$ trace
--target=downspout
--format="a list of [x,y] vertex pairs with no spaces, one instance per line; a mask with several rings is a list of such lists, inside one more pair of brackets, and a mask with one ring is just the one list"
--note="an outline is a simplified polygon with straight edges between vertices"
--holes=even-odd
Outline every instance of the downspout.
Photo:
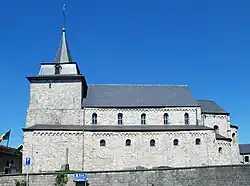
[[207,166],[210,166],[209,156],[209,152],[208,147],[209,141],[207,137],[206,141],[207,141],[206,145],[207,155]]
[[198,126],[199,125],[198,122],[198,112],[197,114],[198,110],[197,112],[197,105],[196,107],[196,125]]
[[85,107],[85,103],[87,95],[87,88],[88,90],[87,86],[81,86],[83,87],[81,88],[85,90],[82,90],[82,102],[83,114],[83,124],[82,128],[83,126],[82,131],[83,134],[82,139],[82,171],[84,171],[85,167],[84,168],[85,160],[85,133],[84,135],[85,131],[85,112],[86,108]]
[[82,171],[84,171],[84,159],[85,153],[84,155],[85,151],[84,149],[85,143],[85,138],[84,140],[85,136],[84,134],[85,130],[84,132],[85,122],[85,105],[84,103],[83,110],[83,126],[82,130],[83,134],[82,145]]

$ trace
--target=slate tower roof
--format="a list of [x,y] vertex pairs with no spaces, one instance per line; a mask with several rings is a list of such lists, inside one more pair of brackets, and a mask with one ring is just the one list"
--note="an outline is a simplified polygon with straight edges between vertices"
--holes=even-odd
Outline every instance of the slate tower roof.
[[69,48],[68,42],[66,36],[66,29],[63,27],[61,35],[61,39],[59,47],[57,52],[56,57],[54,62],[44,63],[42,63],[40,68],[39,75],[39,76],[43,76],[66,75],[81,75],[77,63],[72,61],[72,59]]
[[69,48],[67,39],[66,38],[66,30],[64,27],[62,30],[62,36],[60,44],[56,57],[55,62],[58,63],[72,62],[72,57],[71,57]]

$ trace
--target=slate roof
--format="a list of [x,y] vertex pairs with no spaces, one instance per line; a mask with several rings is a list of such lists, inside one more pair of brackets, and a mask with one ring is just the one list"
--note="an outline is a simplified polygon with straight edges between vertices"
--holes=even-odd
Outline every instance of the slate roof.
[[[215,130],[213,129],[205,126],[189,125],[85,125],[84,127],[84,131],[103,132],[107,131],[108,132],[128,132],[139,131],[137,132],[144,131],[181,131],[202,130]],[[22,129],[25,131],[41,130],[46,131],[46,130],[61,131],[82,131],[84,126],[80,125],[60,125],[38,124],[40,125],[36,125],[26,128]]]
[[9,154],[19,156],[21,156],[22,153],[17,149],[5,146],[1,145],[0,146],[0,154]]
[[186,85],[158,85],[136,84],[104,84],[106,85],[100,84],[88,84],[88,91],[87,98],[85,104],[86,107],[124,107],[151,107],[180,106],[198,106],[197,102],[194,98]]
[[235,125],[231,124],[230,125],[231,128],[235,128],[238,129],[239,127]]
[[231,143],[232,139],[230,138],[228,138],[216,133],[216,138],[217,140],[221,140],[230,141]]
[[213,101],[209,100],[197,100],[199,106],[201,106],[201,109],[203,113],[219,114],[230,114],[226,111]]
[[69,49],[68,44],[66,37],[66,31],[64,27],[62,30],[62,37],[59,48],[57,52],[56,58],[55,61],[57,63],[59,63],[72,62],[72,57],[71,57]]
[[239,144],[240,154],[250,154],[250,144]]

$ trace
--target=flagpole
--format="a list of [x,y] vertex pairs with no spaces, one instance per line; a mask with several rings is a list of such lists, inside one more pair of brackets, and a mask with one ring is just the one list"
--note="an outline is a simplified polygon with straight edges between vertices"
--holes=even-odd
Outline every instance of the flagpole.
[[11,133],[9,129],[9,133],[7,143],[7,148],[9,145],[10,133]]

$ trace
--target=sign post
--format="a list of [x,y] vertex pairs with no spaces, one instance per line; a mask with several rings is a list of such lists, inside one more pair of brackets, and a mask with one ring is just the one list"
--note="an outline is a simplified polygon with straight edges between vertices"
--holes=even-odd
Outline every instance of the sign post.
[[27,173],[26,182],[27,186],[29,186],[29,168],[31,163],[31,159],[32,158],[28,157],[25,159],[25,163],[27,167]]

